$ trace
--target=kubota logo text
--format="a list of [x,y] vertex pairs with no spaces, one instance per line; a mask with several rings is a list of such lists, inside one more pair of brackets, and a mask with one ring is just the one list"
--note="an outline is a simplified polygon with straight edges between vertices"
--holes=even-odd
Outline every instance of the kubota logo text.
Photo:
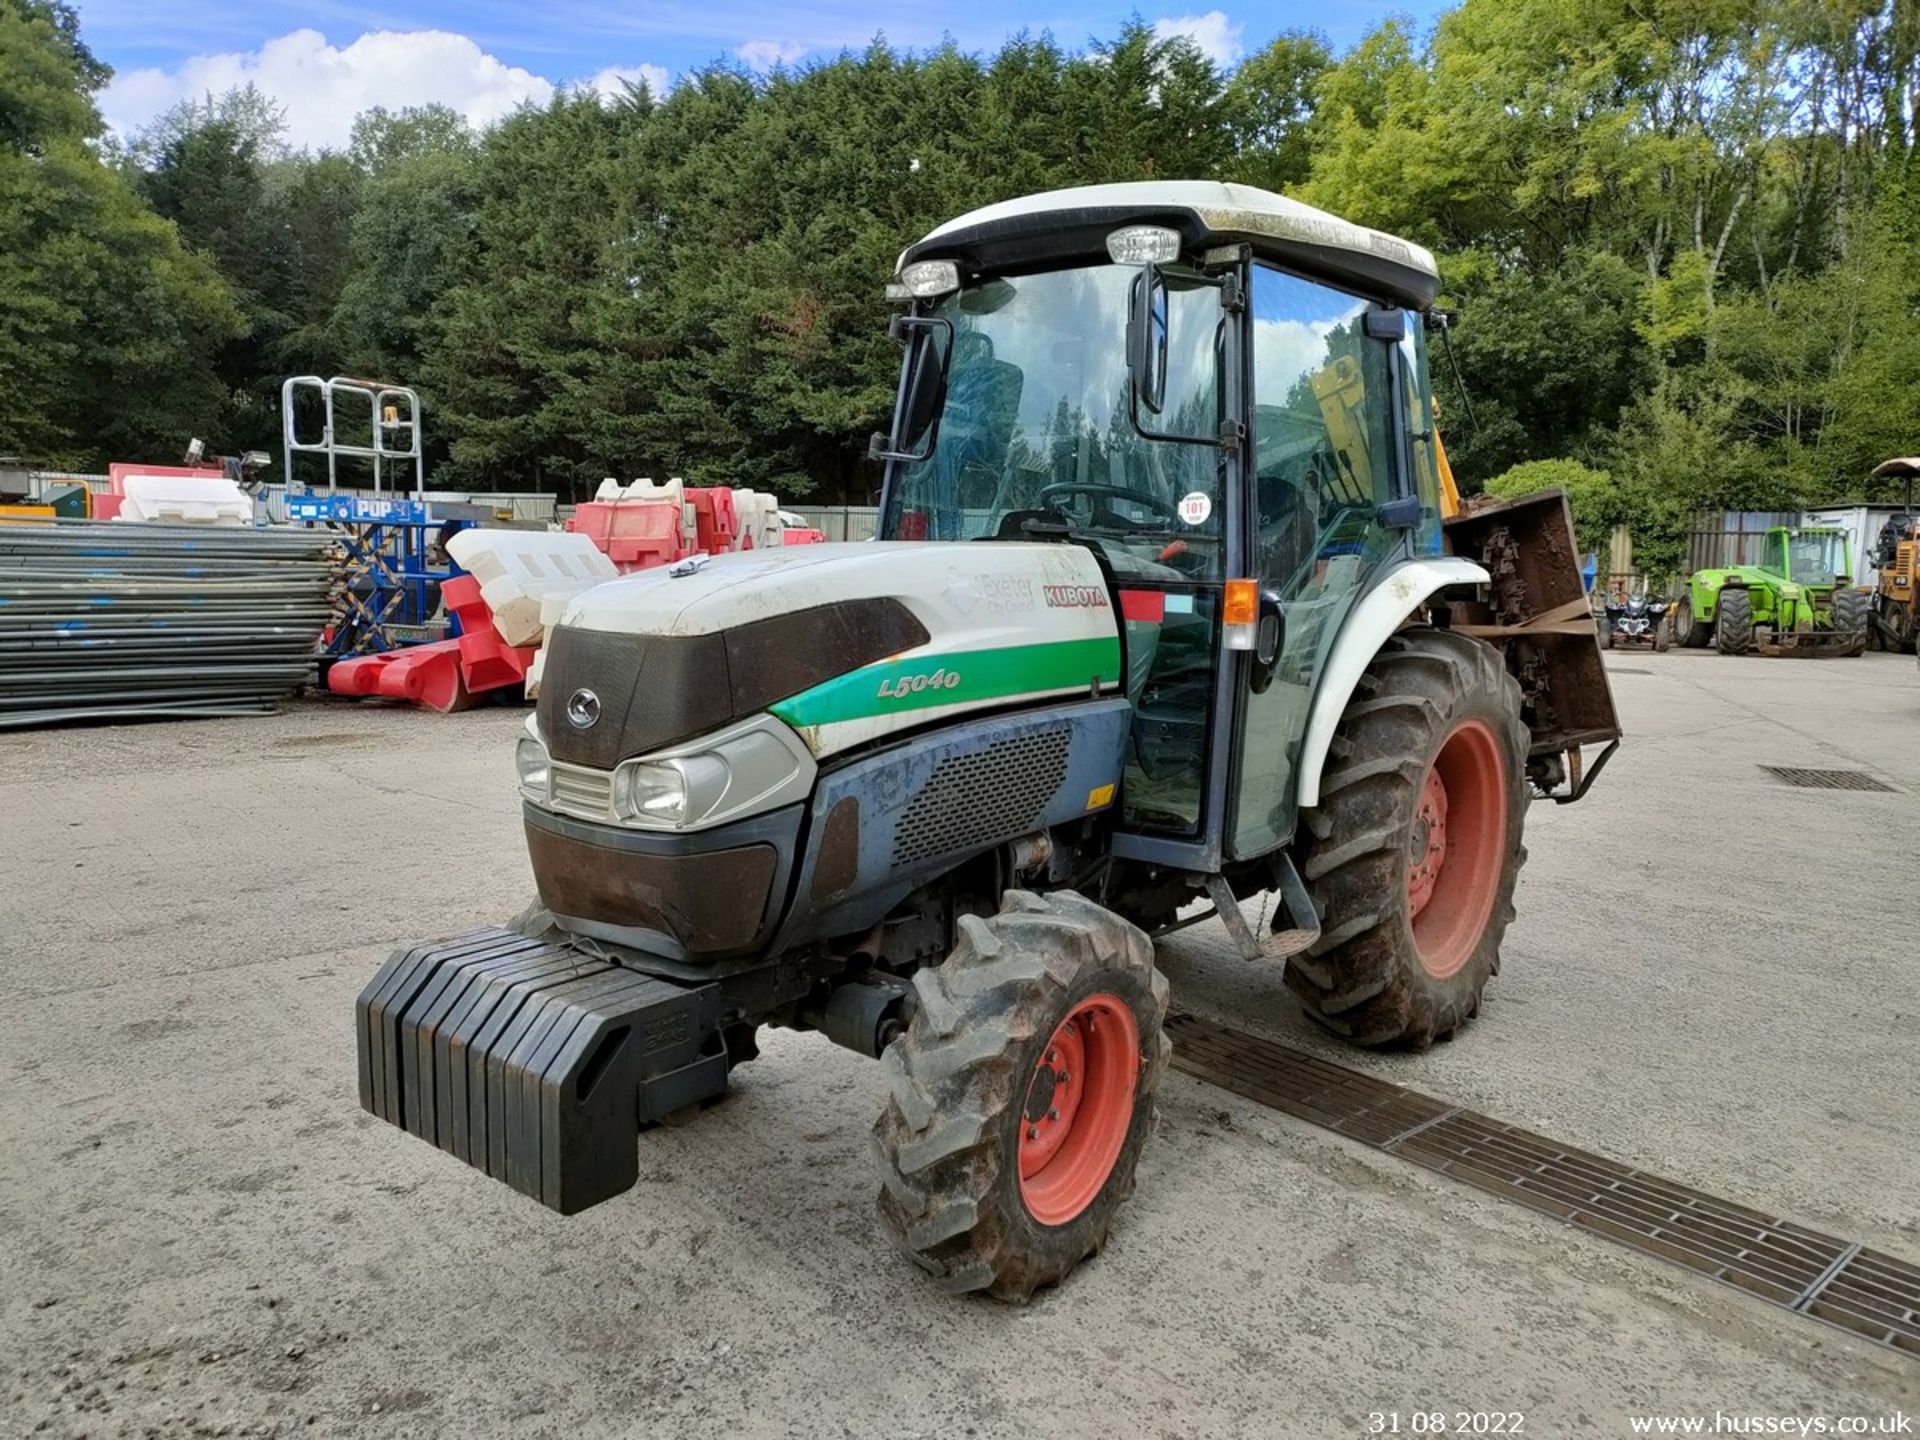
[[1043,586],[1043,595],[1047,606],[1051,608],[1111,608],[1105,592],[1100,587],[1081,585],[1062,585],[1050,584]]
[[943,667],[928,674],[923,674],[888,678],[881,681],[878,691],[879,698],[900,698],[928,690],[956,688],[961,682],[959,674]]

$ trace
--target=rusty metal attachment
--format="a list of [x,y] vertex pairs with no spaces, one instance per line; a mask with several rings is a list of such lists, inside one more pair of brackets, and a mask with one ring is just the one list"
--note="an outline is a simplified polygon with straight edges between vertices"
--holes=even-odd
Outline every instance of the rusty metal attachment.
[[[1478,561],[1491,575],[1485,599],[1452,602],[1447,608],[1451,629],[1499,645],[1521,687],[1523,717],[1531,734],[1528,775],[1542,792],[1565,804],[1584,796],[1623,734],[1599,645],[1598,633],[1581,569],[1571,515],[1563,490],[1551,490],[1519,500],[1477,503],[1472,510],[1445,521],[1447,540],[1452,552]],[[1583,763],[1583,747],[1606,746],[1590,764]]]

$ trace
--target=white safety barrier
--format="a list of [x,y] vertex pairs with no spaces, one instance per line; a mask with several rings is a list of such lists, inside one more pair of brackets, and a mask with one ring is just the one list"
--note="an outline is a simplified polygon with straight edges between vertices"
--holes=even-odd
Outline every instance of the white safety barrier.
[[516,646],[540,645],[543,640],[549,602],[561,607],[584,589],[619,576],[616,566],[586,535],[544,531],[471,528],[452,536],[447,547],[452,558],[480,582],[481,594],[492,612],[495,628],[506,643]]
[[124,496],[117,520],[233,526],[252,526],[254,514],[253,502],[236,482],[222,478],[132,474],[124,477]]

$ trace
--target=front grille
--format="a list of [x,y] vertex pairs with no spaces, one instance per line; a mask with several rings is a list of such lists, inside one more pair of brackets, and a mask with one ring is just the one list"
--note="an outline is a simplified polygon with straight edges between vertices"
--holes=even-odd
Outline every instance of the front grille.
[[1895,793],[1893,787],[1862,771],[1850,770],[1816,769],[1761,765],[1762,769],[1787,786],[1797,788]]
[[1029,832],[1066,777],[1070,736],[1066,729],[1030,733],[997,741],[986,748],[969,754],[950,755],[938,762],[926,784],[913,796],[895,829],[891,857],[895,867],[1013,837]]
[[612,772],[551,761],[551,773],[549,807],[556,811],[595,821],[612,820]]

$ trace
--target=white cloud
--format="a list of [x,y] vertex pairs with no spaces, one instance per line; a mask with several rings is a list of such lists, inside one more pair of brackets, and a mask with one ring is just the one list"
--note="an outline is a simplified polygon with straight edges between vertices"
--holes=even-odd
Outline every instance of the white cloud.
[[780,66],[790,66],[806,53],[808,47],[802,43],[767,40],[752,40],[738,47],[735,54],[752,69],[764,72]]
[[1204,14],[1160,18],[1152,22],[1151,30],[1156,40],[1164,40],[1181,35],[1192,41],[1201,53],[1221,67],[1230,67],[1238,61],[1243,52],[1241,40],[1245,25],[1233,22],[1222,10],[1211,10]]
[[670,86],[671,74],[664,66],[648,63],[629,67],[611,66],[601,70],[585,82],[585,86],[607,99],[625,98],[626,86],[644,82],[652,98],[657,101],[664,98]]
[[[336,47],[316,30],[301,29],[268,41],[254,51],[197,55],[171,70],[149,68],[118,73],[100,97],[103,114],[114,131],[129,136],[179,102],[251,83],[286,109],[289,142],[296,147],[345,148],[355,115],[378,104],[393,109],[436,103],[452,107],[477,129],[504,117],[522,103],[546,104],[557,88],[550,79],[497,59],[464,35],[432,30],[368,32],[344,47]],[[585,84],[601,94],[619,94],[619,79],[645,79],[656,95],[663,94],[670,76],[661,66],[606,67]]]

